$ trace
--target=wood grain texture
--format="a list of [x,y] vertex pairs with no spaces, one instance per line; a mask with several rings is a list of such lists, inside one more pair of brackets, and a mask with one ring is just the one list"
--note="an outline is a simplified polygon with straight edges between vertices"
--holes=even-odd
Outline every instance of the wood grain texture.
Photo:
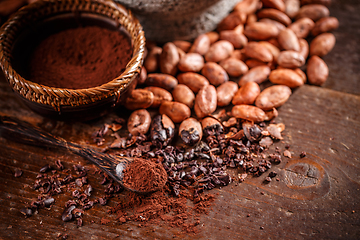
[[332,0],[332,4],[329,8],[331,16],[338,18],[339,22],[339,28],[333,32],[336,38],[336,44],[333,50],[327,55],[323,57],[329,68],[329,79],[324,83],[323,87],[335,90],[360,95],[360,83],[359,78],[360,74],[360,70],[359,66],[360,62],[360,44],[359,46],[360,38],[360,15],[358,14],[360,10],[360,2],[356,0]]
[[[282,163],[273,166],[271,170],[277,172],[279,181],[274,179],[266,185],[264,180],[268,173],[256,178],[247,178],[245,182],[238,184],[233,183],[226,187],[210,191],[216,195],[215,203],[209,214],[201,216],[200,233],[194,236],[163,224],[139,227],[138,223],[129,222],[121,225],[114,216],[107,213],[111,206],[115,206],[126,195],[120,194],[110,200],[107,206],[97,205],[84,213],[84,226],[78,228],[75,222],[62,222],[61,215],[66,201],[70,199],[70,190],[55,196],[55,203],[50,210],[40,209],[38,213],[26,219],[19,211],[25,204],[37,199],[37,193],[31,187],[41,167],[58,159],[69,169],[75,164],[80,164],[89,169],[89,182],[94,189],[93,197],[101,197],[104,186],[100,184],[102,178],[94,173],[97,168],[81,157],[66,151],[41,148],[10,142],[0,137],[0,239],[57,239],[58,233],[67,233],[70,239],[267,239],[360,239],[360,100],[359,35],[359,18],[360,4],[355,0],[334,0],[330,9],[331,15],[340,18],[340,28],[334,32],[337,39],[337,44],[331,53],[324,58],[330,69],[330,76],[322,88],[306,85],[296,90],[285,105],[280,108],[276,122],[285,123],[284,140],[274,144],[283,152],[288,145],[293,158],[282,157]],[[120,111],[110,114],[103,118],[89,122],[61,122],[44,118],[30,111],[17,99],[0,73],[0,114],[15,117],[35,125],[57,136],[82,144],[94,146],[89,135],[111,119],[126,114]],[[14,171],[18,168],[22,169],[23,175],[18,178],[14,178]],[[112,221],[106,225],[100,224],[103,217]],[[307,154],[303,159],[299,156],[304,150]]]
[[[283,122],[286,126],[284,141],[276,144],[283,151],[287,144],[293,156],[291,159],[284,157],[282,162],[270,169],[277,172],[279,180],[264,185],[264,179],[268,174],[255,178],[248,178],[244,183],[236,184],[212,191],[216,196],[216,201],[210,214],[202,216],[198,239],[260,239],[326,239],[330,238],[343,239],[357,239],[360,235],[360,191],[359,162],[360,148],[358,138],[360,130],[360,97],[313,86],[303,86],[294,93],[286,104],[280,108],[280,114],[275,122]],[[119,224],[112,215],[108,215],[106,211],[124,196],[120,194],[118,199],[111,199],[108,206],[97,206],[85,212],[83,227],[78,228],[74,222],[65,223],[60,220],[65,202],[70,198],[70,192],[55,196],[56,203],[51,210],[41,209],[38,214],[26,219],[19,211],[26,203],[36,199],[37,193],[30,188],[40,168],[46,164],[60,158],[69,169],[74,164],[81,164],[95,172],[95,167],[79,156],[64,151],[41,149],[10,142],[0,138],[0,195],[1,229],[0,236],[6,239],[14,239],[43,238],[54,239],[58,233],[68,233],[71,240],[80,235],[85,238],[94,239],[115,239],[119,236],[123,239],[194,239],[194,236],[182,233],[180,229],[172,229],[165,225],[138,227],[138,223]],[[48,120],[37,117],[38,126],[51,129],[51,133],[78,141],[83,138],[88,139],[94,127],[101,124],[104,119],[89,123],[67,123],[65,129],[62,123],[53,124]],[[103,188],[99,183],[102,179],[93,174],[89,174],[89,181],[94,189],[94,197],[99,197]],[[19,179],[13,176],[16,168],[21,168],[24,173]],[[100,225],[101,218],[113,220],[109,225]],[[306,151],[308,155],[304,158],[298,157],[302,151]],[[74,137],[73,133],[80,132],[84,134]]]

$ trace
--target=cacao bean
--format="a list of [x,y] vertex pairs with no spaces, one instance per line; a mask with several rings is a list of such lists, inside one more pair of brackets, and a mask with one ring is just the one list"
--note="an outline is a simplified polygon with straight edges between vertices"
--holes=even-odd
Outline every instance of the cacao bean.
[[239,86],[243,86],[245,83],[250,82],[255,82],[259,84],[260,84],[266,80],[267,80],[268,77],[271,71],[270,67],[268,66],[259,66],[251,69],[241,77],[239,82]]
[[205,55],[208,51],[210,47],[210,38],[205,34],[200,34],[194,41],[189,51],[191,53],[197,53],[201,55]]
[[229,82],[226,82],[217,87],[216,92],[217,90],[217,106],[226,106],[230,104],[235,94],[238,90],[238,84],[232,81],[227,81]]
[[137,81],[137,85],[141,85],[144,84],[147,78],[147,71],[145,67],[143,65],[141,68],[140,74]]
[[283,24],[275,20],[267,18],[263,18],[258,21],[260,22],[265,22],[275,25],[279,31],[279,32],[284,29],[286,29],[286,26]]
[[220,34],[214,31],[212,31],[210,32],[204,33],[209,37],[210,41],[210,45],[209,46],[219,40],[220,36],[218,35]]
[[[243,48],[248,42],[248,40],[245,35],[241,32],[234,30],[223,30],[225,31],[221,31],[219,35],[220,35],[220,39],[223,40],[229,41],[234,47],[236,49]],[[243,25],[238,25],[241,26]]]
[[172,93],[174,100],[174,101],[182,103],[186,105],[190,108],[192,108],[194,104],[195,99],[195,95],[193,91],[187,86],[184,84],[178,84],[174,89],[172,92]]
[[273,85],[263,90],[256,99],[255,101],[255,105],[260,108],[264,110],[264,111],[274,109],[272,108],[277,108],[281,106],[287,101],[291,94],[291,90],[288,86],[282,85]]
[[215,111],[217,106],[217,96],[215,87],[212,85],[207,85],[198,92],[195,99],[194,110],[198,118],[202,118],[208,115],[209,115]]
[[259,122],[263,122],[265,119],[265,112],[261,109],[255,106],[247,105],[236,105],[232,107],[231,113],[233,117],[247,120],[252,121],[256,123]]
[[186,105],[182,103],[178,102],[163,101],[159,108],[159,113],[167,115],[174,123],[179,123],[186,119],[190,117],[191,113],[191,112],[190,108]]
[[267,41],[272,44],[279,49],[281,48],[281,47],[277,39],[277,36],[276,38],[272,38],[268,40]]
[[242,50],[236,49],[234,51],[230,56],[230,58],[235,58],[242,61],[245,61],[246,57],[246,56],[243,52]]
[[243,0],[235,5],[234,10],[234,11],[238,11],[247,14],[245,15],[249,15],[255,13],[261,6],[261,2],[258,0]]
[[242,24],[237,26],[232,30],[238,33],[243,34],[244,29],[244,25]]
[[278,36],[278,41],[283,50],[289,50],[300,51],[300,46],[298,38],[295,34],[290,28],[287,28],[281,31],[280,32]]
[[171,91],[178,83],[177,79],[171,75],[159,73],[150,73],[152,74],[148,74],[148,76],[145,82],[146,85],[151,86],[155,86],[163,88],[169,91]]
[[244,24],[246,20],[246,14],[243,13],[238,11],[234,11],[228,15],[218,24],[217,29],[219,32],[225,30],[232,30],[236,27],[241,24]]
[[179,61],[180,63],[180,59],[186,55],[186,53],[181,49],[177,47],[177,49],[179,56]]
[[257,20],[257,17],[255,13],[248,15],[246,23],[246,25],[249,25],[255,22],[257,22],[258,18]]
[[322,33],[333,31],[339,27],[339,22],[337,18],[333,17],[326,17],[319,19],[315,24],[315,25],[311,32],[313,36],[316,36]]
[[315,55],[311,57],[310,57],[307,64],[307,75],[309,83],[320,86],[321,85],[326,81],[329,74],[329,70],[327,65],[324,60],[319,57]]
[[303,66],[305,64],[305,60],[303,56],[298,52],[293,50],[289,50],[287,51],[281,51],[278,57],[277,62],[279,66],[286,68],[295,68]]
[[201,122],[202,127],[204,135],[208,135],[207,132],[212,132],[210,131],[214,130],[218,132],[223,132],[223,127],[221,123],[216,119],[212,117],[205,117]]
[[182,40],[174,40],[173,42],[176,47],[180,49],[186,53],[190,50],[192,43],[188,41]]
[[285,85],[291,88],[295,88],[303,85],[304,84],[303,79],[300,77],[301,76],[291,69],[287,69],[285,68],[283,69],[277,69],[272,71],[269,76],[269,80],[273,83],[276,84]]
[[299,39],[300,49],[299,53],[303,56],[305,60],[306,60],[309,54],[309,46],[308,42],[304,39]]
[[248,71],[248,66],[242,61],[233,57],[230,57],[220,62],[219,65],[227,72],[229,76],[234,77],[238,77],[244,74]]
[[313,39],[310,44],[310,55],[316,55],[320,57],[322,57],[326,55],[332,50],[335,45],[336,40],[335,36],[331,33],[322,33]]
[[253,67],[264,66],[269,66],[269,63],[267,63],[260,61],[256,59],[247,59],[245,62],[245,63],[249,68],[250,69],[255,68]]
[[286,11],[285,10],[285,4],[283,0],[262,0],[263,5],[264,7],[273,8],[278,10],[282,12]]
[[179,82],[179,83],[187,85],[194,93],[196,93],[201,89],[208,85],[209,85],[209,81],[203,76],[199,74],[190,72],[186,73],[179,74],[177,77]]
[[160,56],[162,52],[162,48],[155,46],[154,47],[150,49],[144,62],[144,66],[149,73],[157,71],[159,68],[159,66]]
[[300,68],[297,68],[293,69],[302,79],[305,84],[307,80],[306,74],[300,69]]
[[204,56],[206,61],[209,62],[218,62],[225,59],[229,57],[234,50],[234,47],[229,41],[225,40],[220,40],[211,45],[208,51]]
[[161,115],[156,115],[153,119],[151,123],[150,132],[150,137],[152,142],[156,147],[161,148],[165,147],[166,146],[171,143],[174,137],[175,133],[175,126],[171,119],[167,116],[163,114]]
[[160,69],[162,73],[172,75],[174,76],[176,74],[177,70],[177,65],[179,61],[179,55],[177,47],[171,42],[167,42],[163,47],[162,53],[160,55]]
[[270,38],[277,37],[279,33],[279,29],[274,24],[267,22],[255,22],[247,25],[246,26],[244,30],[244,35],[249,38],[255,40],[266,40]]
[[314,21],[311,19],[307,17],[305,17],[297,20],[289,26],[289,30],[290,28],[295,34],[298,38],[306,38],[314,27],[315,25]]
[[229,77],[226,71],[218,64],[214,62],[206,62],[201,72],[203,76],[205,76],[209,81],[212,85],[217,86],[229,80]]
[[311,19],[315,22],[321,18],[326,17],[328,17],[330,13],[328,8],[326,6],[319,4],[309,4],[301,7],[297,15],[296,14],[296,19],[307,17]]
[[285,6],[285,10],[284,12],[292,19],[297,15],[300,9],[300,0],[284,0]]
[[144,89],[149,91],[152,92],[154,96],[154,100],[151,106],[152,107],[156,108],[160,106],[163,101],[171,101],[173,100],[172,96],[170,92],[162,88],[154,86],[148,86],[150,87],[145,87]]
[[202,137],[203,133],[201,123],[194,118],[190,118],[183,120],[179,127],[179,135],[183,143],[190,146],[194,145],[200,141]]
[[259,85],[255,82],[247,82],[236,92],[232,100],[232,104],[234,105],[238,105],[245,104],[249,105],[253,104],[260,93],[260,89]]
[[203,68],[204,64],[204,60],[203,56],[197,53],[188,53],[181,57],[179,62],[178,64],[178,68],[180,71],[187,72],[198,72]]
[[263,62],[270,62],[273,60],[273,56],[271,52],[263,45],[257,42],[250,42],[245,46],[244,50],[247,57],[256,59]]
[[128,119],[127,126],[129,132],[133,135],[139,135],[146,134],[148,131],[150,127],[151,121],[151,117],[149,112],[145,109],[140,109],[131,113],[131,114]]
[[273,56],[273,60],[276,61],[280,52],[279,48],[272,44],[272,43],[265,41],[260,41],[259,44],[263,45],[265,47],[270,51]]
[[267,121],[270,121],[278,116],[278,112],[275,108],[271,109],[273,110],[265,111],[265,119],[263,120]]
[[134,110],[143,108],[147,108],[151,106],[154,100],[154,96],[153,93],[147,90],[143,89],[134,89],[128,97],[126,98],[124,106],[128,109],[130,110]]
[[286,26],[290,25],[292,22],[290,18],[283,12],[280,11],[276,9],[269,8],[267,9],[263,9],[257,12],[257,16],[259,19],[263,18],[267,18],[275,20],[285,25]]

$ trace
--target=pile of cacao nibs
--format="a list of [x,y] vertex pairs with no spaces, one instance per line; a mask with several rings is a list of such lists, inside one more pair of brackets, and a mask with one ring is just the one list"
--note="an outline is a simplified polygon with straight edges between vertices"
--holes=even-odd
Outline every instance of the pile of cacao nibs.
[[[128,136],[121,137],[115,133],[116,138],[108,147],[113,152],[120,151],[120,154],[129,157],[142,157],[148,159],[152,159],[156,158],[160,160],[168,174],[168,184],[174,196],[179,196],[181,189],[187,189],[191,188],[194,197],[205,190],[210,190],[218,186],[226,186],[231,182],[232,178],[226,170],[230,168],[238,170],[239,174],[238,181],[244,181],[247,174],[255,176],[259,176],[271,168],[271,163],[281,163],[281,155],[279,151],[274,151],[271,155],[268,150],[274,141],[278,141],[282,139],[281,133],[286,127],[282,124],[267,124],[264,122],[257,124],[239,119],[231,119],[222,122],[218,119],[214,117],[206,117],[202,122],[199,130],[192,126],[176,135],[180,126],[173,124],[167,124],[171,120],[165,115],[155,115],[144,133],[137,135],[128,134]],[[191,146],[184,144],[184,142],[191,142]],[[143,128],[143,125],[138,124],[137,127]]]
[[95,204],[106,205],[109,198],[110,198],[115,194],[122,192],[124,189],[103,173],[98,170],[95,173],[103,175],[102,185],[107,185],[103,192],[103,197],[91,198],[93,189],[91,185],[88,181],[87,174],[88,170],[83,166],[76,164],[72,168],[65,168],[60,160],[56,160],[53,164],[47,164],[40,169],[32,188],[39,193],[38,198],[30,203],[19,211],[27,217],[31,216],[42,209],[50,209],[55,202],[55,195],[66,194],[70,196],[70,198],[65,204],[61,219],[65,222],[76,220],[78,226],[82,226],[83,222],[82,218],[84,211],[92,208]]

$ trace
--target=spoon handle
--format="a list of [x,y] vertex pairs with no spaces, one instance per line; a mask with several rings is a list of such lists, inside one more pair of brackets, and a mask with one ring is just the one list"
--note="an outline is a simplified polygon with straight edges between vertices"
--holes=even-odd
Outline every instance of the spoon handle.
[[[46,147],[58,147],[67,149],[68,145],[67,141],[59,137],[54,136],[46,132],[19,120],[16,120],[12,118],[4,116],[0,116],[0,135],[8,139],[30,145]],[[79,147],[81,146],[74,144],[70,144],[74,147]]]
[[[119,175],[123,175],[121,170],[132,160],[130,158],[114,156],[104,153],[102,153],[92,149],[83,147],[75,143],[69,142],[59,137],[50,134],[40,129],[19,120],[16,120],[9,117],[0,116],[0,136],[15,141],[30,145],[45,147],[57,147],[67,149],[79,155],[84,157],[101,168],[109,175],[119,181]],[[118,168],[121,166],[121,169]]]

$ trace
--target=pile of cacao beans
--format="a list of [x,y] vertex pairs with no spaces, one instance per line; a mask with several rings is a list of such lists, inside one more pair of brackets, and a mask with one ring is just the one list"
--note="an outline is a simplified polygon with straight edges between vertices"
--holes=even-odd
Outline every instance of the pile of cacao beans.
[[[166,125],[180,123],[179,133],[184,143],[189,145],[196,144],[201,137],[203,128],[212,122],[208,119],[215,111],[225,107],[230,110],[226,112],[228,123],[241,119],[255,123],[272,120],[278,114],[276,109],[283,105],[292,94],[292,90],[301,86],[307,82],[314,85],[322,85],[326,80],[330,70],[321,58],[331,51],[335,44],[335,36],[330,32],[339,27],[338,19],[331,17],[328,7],[332,0],[243,0],[237,4],[231,13],[220,22],[216,30],[199,35],[193,42],[180,40],[165,43],[161,46],[147,42],[147,53],[136,88],[126,101],[125,107],[133,111],[128,122],[128,131],[134,135],[145,134],[149,129],[151,118],[147,108],[157,108]],[[199,136],[188,139],[189,135],[194,134]]]

